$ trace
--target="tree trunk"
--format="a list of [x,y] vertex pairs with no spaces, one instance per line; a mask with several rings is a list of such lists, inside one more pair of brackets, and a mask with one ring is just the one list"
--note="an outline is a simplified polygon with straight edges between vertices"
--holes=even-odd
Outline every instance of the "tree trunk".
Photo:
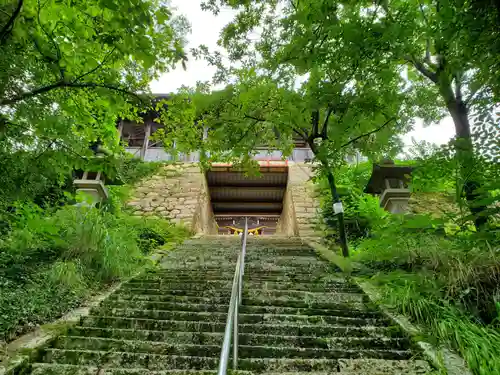
[[471,135],[471,131],[467,106],[461,98],[456,98],[450,86],[441,90],[441,92],[446,102],[447,108],[453,120],[456,133],[456,145],[455,143],[456,156],[460,164],[461,172],[463,183],[461,191],[465,196],[470,212],[475,216],[474,220],[476,228],[479,229],[485,225],[488,220],[486,216],[480,214],[487,209],[487,206],[479,206],[473,203],[481,196],[477,191],[481,185],[475,176],[476,168],[474,164],[474,153]]
[[[315,156],[321,163],[327,172],[327,177],[332,197],[332,201],[337,203],[341,203],[341,201],[336,187],[335,178],[329,167],[327,160],[319,156],[319,151],[315,143],[313,138],[307,140],[312,152]],[[342,211],[341,213],[337,214],[338,220],[338,227],[340,238],[342,253],[344,257],[349,257],[349,251],[346,233],[345,229],[344,214]]]
[[[342,249],[342,253],[344,257],[349,257],[349,252],[346,233],[345,228],[344,217],[344,213],[342,212],[336,215],[338,218],[338,227],[340,236],[340,240]],[[332,201],[336,203],[342,203],[338,194],[333,173],[328,169],[327,176],[328,181],[332,196]]]

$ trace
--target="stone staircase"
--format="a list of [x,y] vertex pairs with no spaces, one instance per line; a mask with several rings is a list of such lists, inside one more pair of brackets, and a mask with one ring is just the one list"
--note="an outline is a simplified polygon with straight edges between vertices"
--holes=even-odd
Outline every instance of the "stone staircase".
[[[344,279],[333,266],[316,257],[312,249],[293,239],[251,238],[248,245],[244,289],[244,298],[239,317],[239,372],[243,374],[273,374],[301,373],[354,375],[425,374],[430,370],[426,362],[418,359],[420,353],[411,349],[410,340],[377,310],[357,287]],[[35,375],[158,375],[162,374],[195,375],[215,374],[217,370],[235,265],[240,244],[237,238],[218,238],[189,240],[165,257],[160,269],[149,271],[126,283],[89,316],[41,351],[27,372]]]

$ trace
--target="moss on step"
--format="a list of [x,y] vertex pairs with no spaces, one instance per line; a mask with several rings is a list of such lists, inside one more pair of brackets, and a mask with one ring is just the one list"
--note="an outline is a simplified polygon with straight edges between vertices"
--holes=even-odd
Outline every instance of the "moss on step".
[[[69,365],[57,364],[51,364],[39,363],[34,365],[32,375],[216,375],[218,371],[200,370],[167,370],[159,371],[147,370],[143,368],[132,369],[125,369],[113,368]],[[228,370],[228,375],[252,375],[253,373],[249,372]]]

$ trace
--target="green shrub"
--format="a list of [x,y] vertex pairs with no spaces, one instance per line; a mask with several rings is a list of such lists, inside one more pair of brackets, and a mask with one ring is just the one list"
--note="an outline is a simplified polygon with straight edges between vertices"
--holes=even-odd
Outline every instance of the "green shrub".
[[395,271],[387,274],[378,274],[372,280],[382,291],[382,299],[384,304],[405,315],[425,329],[424,333],[428,341],[437,341],[437,344],[443,344],[448,345],[457,350],[466,361],[473,373],[479,375],[487,375],[500,373],[500,333],[495,325],[487,325],[479,321],[473,316],[455,306],[443,297],[443,291],[439,282],[435,280],[432,273],[407,273],[399,271]]
[[128,184],[133,184],[148,176],[150,176],[157,172],[161,166],[167,164],[164,162],[146,162],[136,157],[134,157],[126,153],[116,160],[115,170],[116,168],[116,178],[122,182]]
[[145,263],[144,255],[149,253],[158,246],[182,241],[188,234],[187,230],[160,219],[149,219],[131,217],[125,214],[115,215],[103,209],[73,206],[66,206],[51,214],[46,210],[42,210],[33,205],[26,204],[19,206],[12,224],[12,229],[6,238],[0,241],[0,340],[8,341],[40,324],[56,318],[77,305],[90,294],[109,283],[131,275]]
[[426,333],[431,337],[458,350],[466,360],[475,374],[487,374],[500,373],[500,355],[499,312],[498,305],[500,294],[500,241],[496,232],[477,232],[459,228],[453,231],[447,230],[445,219],[435,219],[429,215],[392,215],[385,224],[373,232],[372,237],[359,242],[353,254],[353,260],[364,265],[364,274],[382,290],[384,303],[423,326]]
[[[372,164],[367,162],[356,165],[343,165],[336,174],[337,176],[338,191],[344,207],[344,217],[346,225],[346,232],[350,242],[355,242],[360,239],[368,237],[373,229],[382,224],[387,214],[380,206],[378,198],[362,192],[370,176]],[[324,222],[327,226],[326,231],[330,237],[337,239],[337,219],[333,211],[333,201],[326,178],[321,178],[317,183],[317,187],[320,193],[320,200],[321,212]]]
[[78,279],[82,279],[81,275],[76,274],[70,284],[66,284],[68,275],[74,271],[60,268],[53,270],[49,267],[42,268],[37,272],[31,275],[25,283],[19,284],[14,281],[0,277],[0,341],[10,341],[17,336],[33,329],[37,326],[57,318],[72,308],[77,307],[90,291],[79,286],[75,288],[74,284]]
[[494,234],[485,238],[483,233],[463,231],[450,235],[445,235],[445,231],[441,220],[423,216],[418,215],[411,217],[393,216],[386,226],[380,228],[374,233],[373,237],[360,242],[354,253],[354,259],[375,271],[393,271],[397,270],[412,271],[418,273],[432,271],[442,288],[444,298],[485,322],[489,323],[496,318],[496,299],[500,294],[500,248]]
[[137,233],[138,239],[138,245],[143,254],[149,254],[155,249],[168,243],[173,244],[181,242],[189,235],[189,231],[184,227],[170,223],[170,222],[162,219],[145,217],[131,217],[126,218],[127,226]]
[[92,208],[70,206],[58,211],[50,220],[53,226],[60,229],[59,234],[61,239],[64,243],[64,252],[60,255],[63,260],[68,261],[79,260],[85,269],[93,270],[95,276],[98,280],[109,281],[129,275],[136,269],[142,258],[137,242],[137,235],[126,226],[120,218],[108,213]]

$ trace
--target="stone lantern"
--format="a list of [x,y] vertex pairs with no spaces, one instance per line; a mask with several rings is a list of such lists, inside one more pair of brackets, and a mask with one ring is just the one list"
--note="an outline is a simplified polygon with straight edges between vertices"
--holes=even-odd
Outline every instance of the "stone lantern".
[[105,178],[102,172],[95,172],[85,171],[79,173],[79,176],[75,179],[73,183],[76,188],[77,193],[79,192],[84,193],[88,195],[92,198],[90,204],[95,205],[103,200],[108,198],[108,192],[104,185]]
[[384,160],[382,163],[373,165],[373,170],[369,181],[364,191],[370,194],[376,194],[380,196],[380,206],[389,212],[397,214],[406,212],[408,207],[408,203],[411,194],[408,186],[410,177],[413,167],[409,166],[395,165],[392,160]]
[[[86,170],[87,171],[78,171],[77,176],[73,183],[76,188],[76,192],[84,193],[91,197],[90,205],[93,206],[108,198],[108,192],[104,185],[105,181],[105,177],[102,172],[98,172]],[[107,156],[112,156],[112,153],[102,146],[101,140],[98,140],[91,144],[90,148],[94,154],[93,161],[98,161],[99,159],[103,159]]]

